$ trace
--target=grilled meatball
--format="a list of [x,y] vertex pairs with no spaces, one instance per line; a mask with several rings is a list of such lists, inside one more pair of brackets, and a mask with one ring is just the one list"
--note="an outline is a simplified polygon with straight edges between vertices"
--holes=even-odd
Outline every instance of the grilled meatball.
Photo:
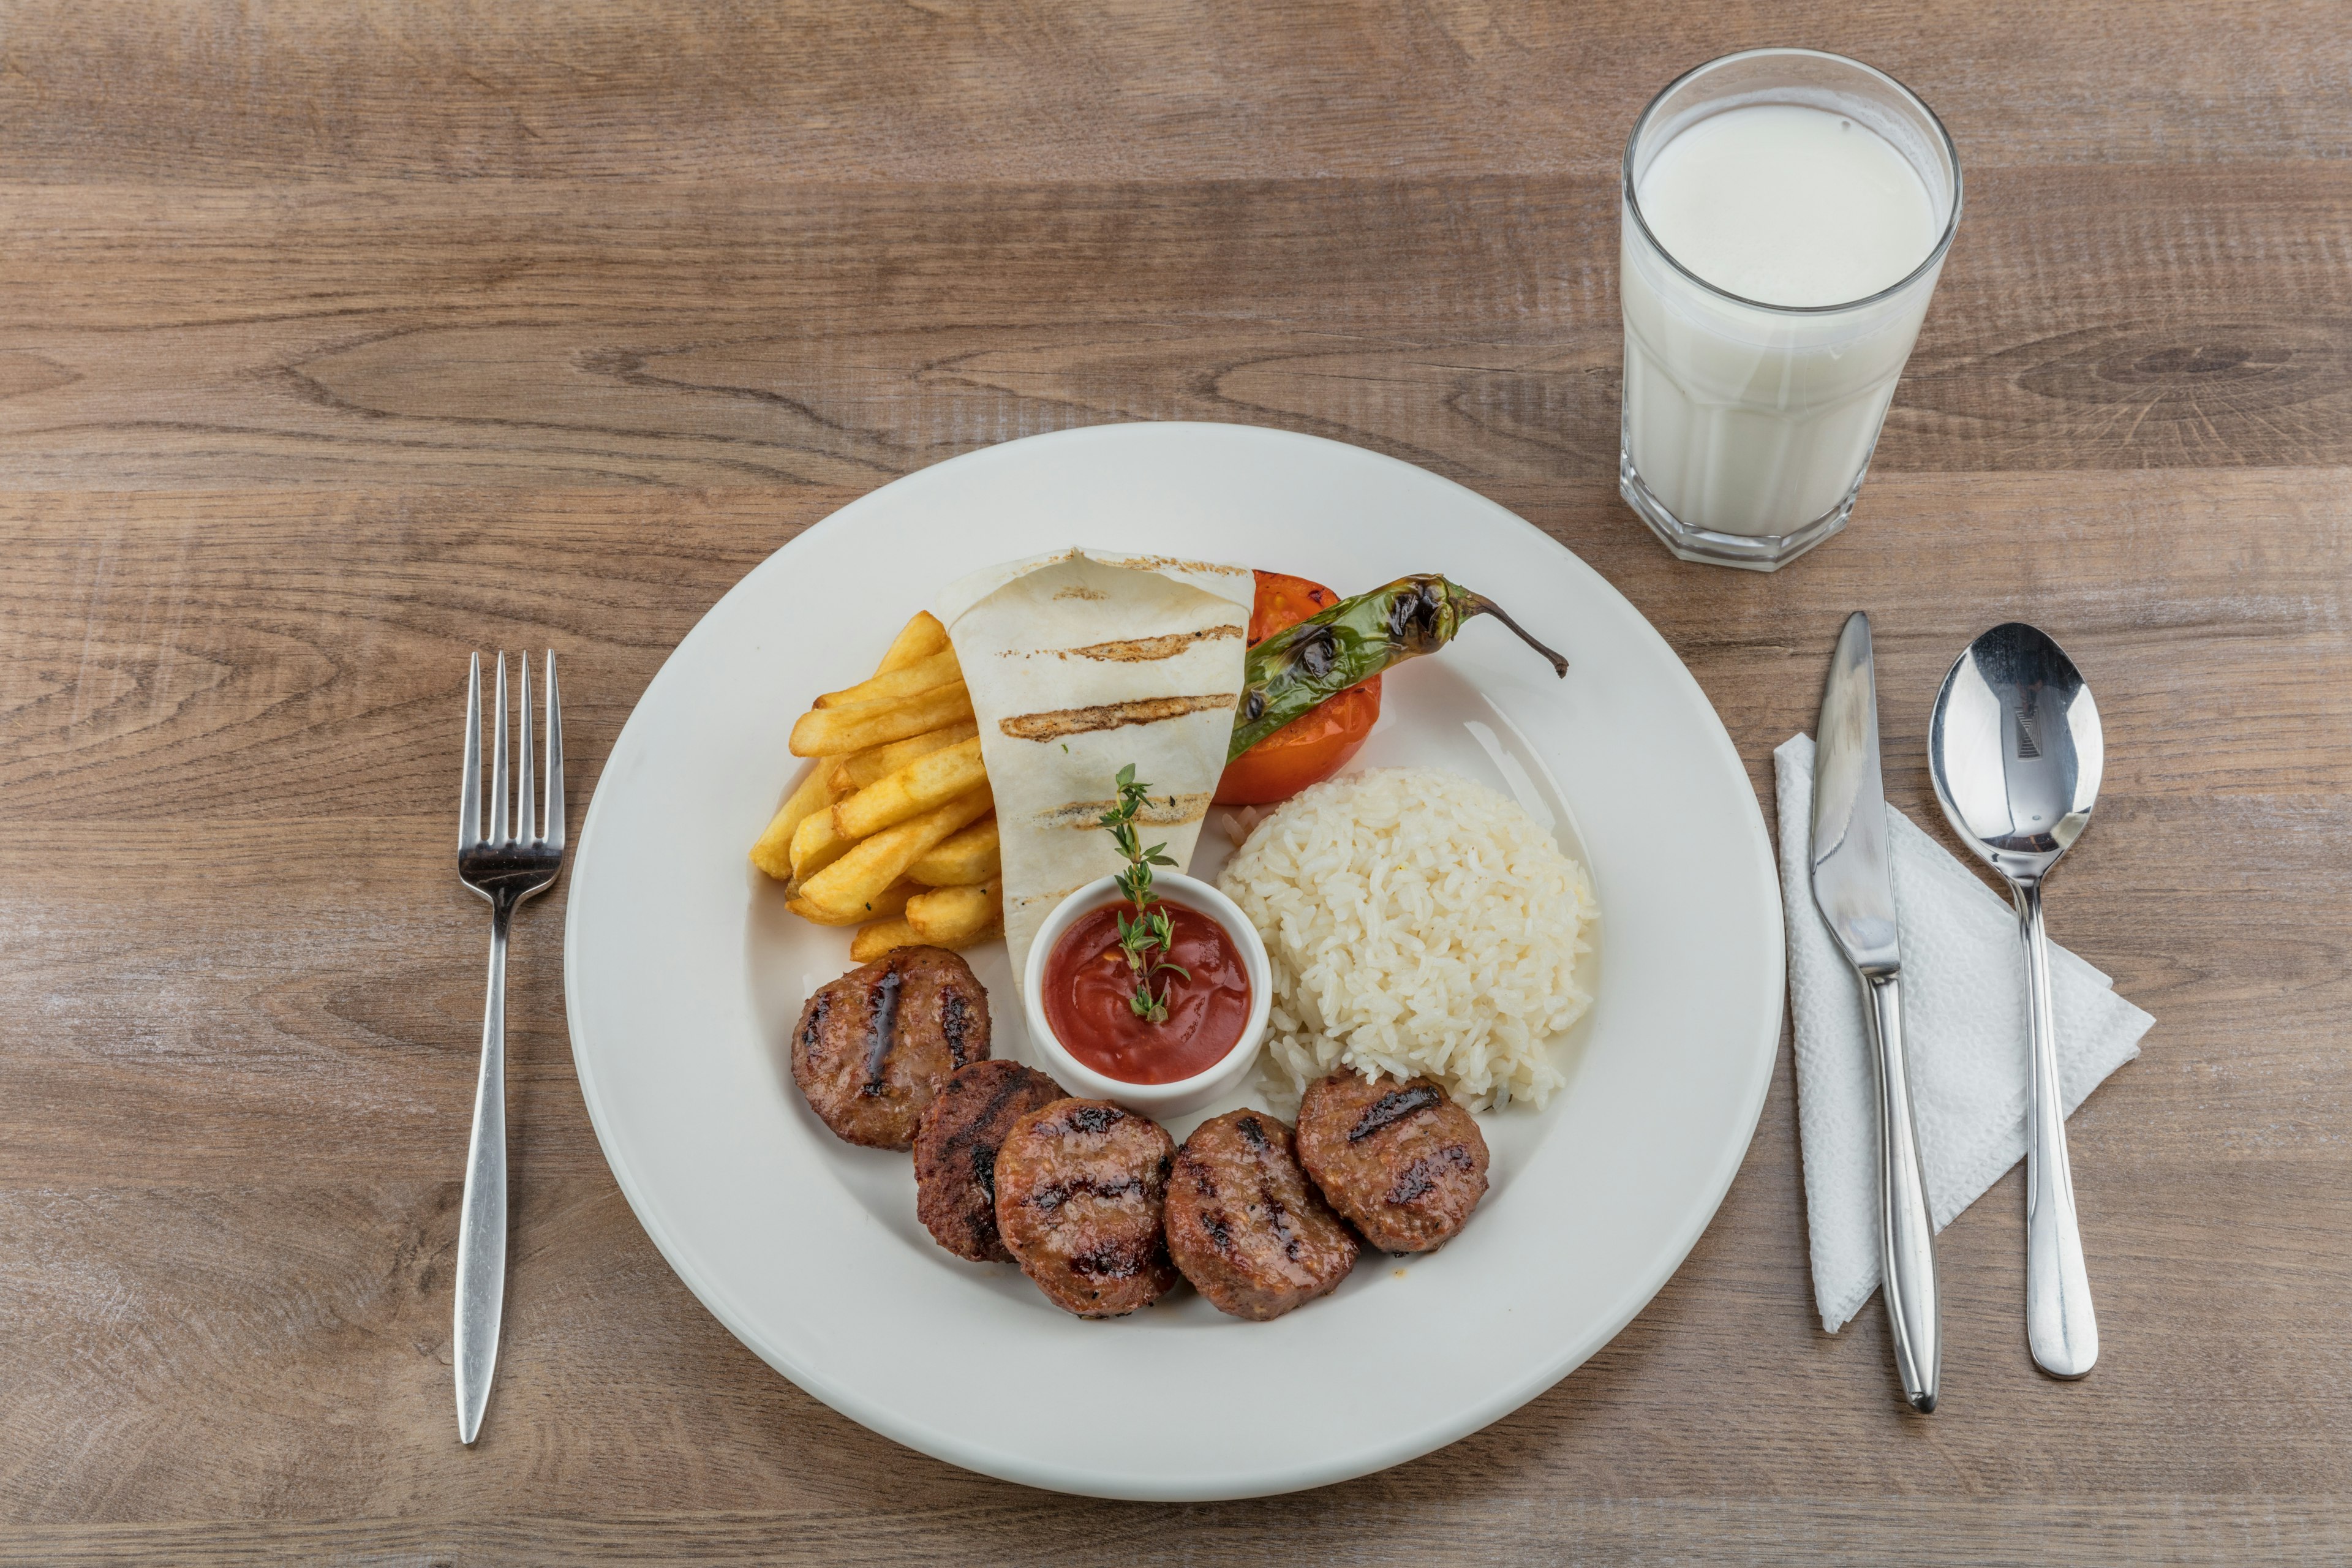
[[1456,1235],[1487,1189],[1488,1148],[1474,1119],[1431,1079],[1369,1080],[1344,1068],[1307,1087],[1300,1107],[1296,1142],[1301,1163],[1333,1207],[1353,1223],[1370,1245],[1389,1253],[1426,1253]]
[[1309,1183],[1295,1159],[1291,1129],[1265,1112],[1244,1109],[1200,1124],[1179,1150],[1168,1190],[1165,1218],[1169,1252],[1181,1272],[1221,1311],[1253,1321],[1269,1321],[1330,1291],[1348,1275],[1359,1254],[1359,1241]]
[[1064,1099],[1023,1115],[1005,1137],[995,1162],[996,1211],[1001,1239],[1023,1269],[1057,1306],[1086,1319],[1123,1316],[1154,1301],[1173,1287],[1179,1276],[1168,1256],[1162,1223],[1164,1195],[1173,1157],[1173,1140],[1155,1122],[1100,1100]]
[[986,993],[962,958],[940,947],[901,947],[819,989],[805,1005],[792,1039],[791,1063],[794,1079],[817,1114],[838,1137],[852,1143],[888,1149],[908,1149],[920,1114],[955,1068],[989,1058],[990,1019]]
[[1025,1113],[1066,1097],[1066,1091],[1045,1074],[1011,1060],[988,1060],[958,1069],[921,1115],[914,1144],[919,1217],[942,1247],[975,1263],[1012,1260],[999,1237],[994,1205],[994,1168],[999,1148],[1014,1122]]

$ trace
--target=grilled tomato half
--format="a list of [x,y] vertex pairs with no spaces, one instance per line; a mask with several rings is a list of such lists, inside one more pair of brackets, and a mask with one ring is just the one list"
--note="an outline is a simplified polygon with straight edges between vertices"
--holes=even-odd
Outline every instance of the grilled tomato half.
[[[1328,700],[1251,747],[1225,767],[1213,797],[1218,804],[1234,805],[1276,804],[1336,773],[1360,749],[1380,715],[1381,679],[1375,676]],[[1341,602],[1332,589],[1301,577],[1261,571],[1255,573],[1255,591],[1248,637],[1254,645]]]

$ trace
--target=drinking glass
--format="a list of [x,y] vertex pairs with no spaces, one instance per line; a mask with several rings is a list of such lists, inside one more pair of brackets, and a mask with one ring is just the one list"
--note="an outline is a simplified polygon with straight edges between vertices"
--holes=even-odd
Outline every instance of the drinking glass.
[[[1727,56],[1695,68],[1663,89],[1636,121],[1624,153],[1621,203],[1621,289],[1625,331],[1621,424],[1621,494],[1676,557],[1767,572],[1776,569],[1844,528],[1960,217],[1962,188],[1958,153],[1941,122],[1919,99],[1887,74],[1840,56],[1807,49],[1770,47]],[[1787,307],[1747,299],[1709,283],[1664,249],[1645,220],[1638,194],[1644,173],[1673,139],[1706,118],[1748,105],[1792,105],[1832,111],[1877,133],[1912,167],[1942,222],[1939,237],[1916,269],[1880,291],[1843,303]]]

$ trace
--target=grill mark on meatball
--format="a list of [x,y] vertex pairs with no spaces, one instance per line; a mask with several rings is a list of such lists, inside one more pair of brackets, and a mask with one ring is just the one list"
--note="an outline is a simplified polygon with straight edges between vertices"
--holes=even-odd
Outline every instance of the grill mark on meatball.
[[1107,1183],[1082,1176],[1063,1184],[1043,1188],[1026,1201],[1032,1205],[1050,1214],[1056,1212],[1073,1198],[1090,1195],[1111,1200],[1145,1190],[1145,1182],[1139,1176]]
[[[1212,1242],[1220,1252],[1231,1255],[1234,1249],[1230,1226],[1226,1216],[1221,1213],[1206,1216],[1202,1223]],[[1205,1193],[1211,1191],[1211,1187],[1204,1184],[1202,1190]]]
[[1401,1090],[1388,1093],[1365,1110],[1356,1125],[1347,1135],[1349,1142],[1355,1143],[1380,1131],[1400,1121],[1439,1104],[1443,1097],[1436,1089],[1427,1085],[1416,1085]]
[[885,1093],[884,1072],[887,1056],[896,1043],[899,995],[903,981],[899,972],[894,967],[880,977],[870,994],[872,1008],[865,1081],[861,1092],[869,1097]]
[[1029,1092],[1031,1085],[1027,1079],[1018,1076],[1008,1076],[979,1115],[964,1125],[953,1137],[952,1142],[968,1144],[984,1129],[995,1126],[1005,1107],[1014,1100]]
[[1433,1186],[1439,1175],[1448,1167],[1466,1171],[1474,1168],[1475,1162],[1465,1145],[1454,1144],[1415,1160],[1403,1171],[1383,1198],[1383,1202],[1391,1205],[1409,1204],[1426,1194]]
[[1064,1126],[1069,1130],[1089,1133],[1102,1132],[1126,1120],[1126,1113],[1115,1107],[1097,1104],[1081,1104],[1070,1111],[1064,1120]]
[[1289,1212],[1275,1191],[1272,1179],[1261,1173],[1261,1200],[1268,1214],[1270,1223],[1277,1237],[1282,1243],[1285,1256],[1294,1261],[1299,1257],[1301,1242],[1292,1225]]
[[[1258,1158],[1260,1203],[1286,1258],[1297,1261],[1301,1250],[1301,1241],[1291,1223],[1291,1215],[1275,1189],[1275,1183],[1265,1168],[1272,1149],[1262,1124],[1255,1116],[1239,1118],[1234,1124],[1237,1133]],[[1221,1250],[1231,1251],[1221,1220],[1210,1224],[1212,1234]],[[1212,1191],[1213,1184],[1204,1177],[1200,1190],[1205,1194]]]
[[[950,1135],[946,1148],[950,1151],[961,1149],[968,1152],[972,1179],[992,1204],[994,1196],[994,1168],[997,1152],[994,1147],[974,1142],[982,1131],[996,1125],[1006,1105],[1028,1092],[1031,1085],[1024,1079],[1015,1076],[1000,1085],[982,1112]],[[950,996],[950,1001],[961,1012],[960,999]]]
[[[950,991],[943,997],[940,1021],[942,1033],[954,1064],[959,1068],[966,1064],[966,1042],[970,1021],[968,1005],[960,992]],[[997,1104],[1003,1103],[1001,1097]]]
[[1150,1249],[1136,1246],[1108,1243],[1089,1252],[1074,1257],[1068,1261],[1071,1271],[1083,1277],[1120,1279],[1132,1277],[1142,1270],[1151,1260]]
[[815,996],[808,1019],[802,1035],[802,1043],[805,1056],[814,1060],[833,1001],[831,993],[822,991]]

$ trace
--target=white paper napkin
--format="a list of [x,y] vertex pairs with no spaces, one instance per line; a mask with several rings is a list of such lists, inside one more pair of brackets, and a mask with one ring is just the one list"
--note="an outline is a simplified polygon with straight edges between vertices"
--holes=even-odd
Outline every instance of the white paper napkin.
[[[1901,927],[1903,1005],[1915,1118],[1932,1220],[1938,1232],[2024,1155],[2030,1029],[2017,921],[2011,905],[1896,809],[1887,811],[1894,894]],[[1860,983],[1822,921],[1812,896],[1809,859],[1814,741],[1798,734],[1775,752],[1781,871],[1786,912],[1804,1184],[1817,1306],[1831,1333],[1854,1316],[1880,1284],[1876,1110]],[[2069,1116],[2107,1075],[2135,1056],[2152,1016],[2113,993],[2110,977],[2053,943],[2052,984],[2063,1104]]]

